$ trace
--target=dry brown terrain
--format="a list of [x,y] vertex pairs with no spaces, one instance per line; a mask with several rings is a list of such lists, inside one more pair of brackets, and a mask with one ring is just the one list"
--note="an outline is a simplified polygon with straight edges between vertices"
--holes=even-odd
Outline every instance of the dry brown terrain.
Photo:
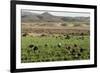
[[24,32],[29,33],[35,33],[39,34],[43,33],[52,34],[75,34],[73,33],[78,34],[84,33],[85,34],[89,34],[89,27],[62,27],[64,26],[60,27],[41,27],[43,26],[39,27],[40,26],[36,27],[29,27],[31,26],[27,27],[23,26],[22,29],[22,33],[26,33]]

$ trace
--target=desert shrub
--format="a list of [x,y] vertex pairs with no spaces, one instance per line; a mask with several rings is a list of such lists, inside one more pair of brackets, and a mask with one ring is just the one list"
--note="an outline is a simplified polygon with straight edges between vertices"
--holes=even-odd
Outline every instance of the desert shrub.
[[25,37],[29,34],[25,32],[25,33],[22,34],[23,37]]
[[70,37],[71,36],[67,35],[66,34],[65,39],[70,39]]
[[83,34],[85,33],[80,33],[81,36],[85,35]]
[[75,23],[74,26],[75,27],[80,26],[80,24],[79,23]]
[[43,37],[47,36],[47,34],[41,34],[41,37]]
[[63,26],[67,26],[67,24],[65,23],[60,24]]

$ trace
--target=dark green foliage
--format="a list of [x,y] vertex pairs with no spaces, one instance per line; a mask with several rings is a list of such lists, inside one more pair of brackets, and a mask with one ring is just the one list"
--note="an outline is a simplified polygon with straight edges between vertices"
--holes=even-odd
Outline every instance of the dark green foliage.
[[29,34],[27,33],[23,33],[22,36],[25,37]]
[[[89,45],[90,43],[89,36],[84,36],[83,34],[84,38],[83,40],[79,39],[77,41],[77,38],[81,37],[79,36],[70,36],[66,35],[68,36],[64,35],[66,36],[61,36],[56,38],[55,36],[36,36],[32,37],[28,36],[26,37],[22,37],[22,43],[21,47],[22,45],[21,52],[21,61],[22,63],[37,62],[42,62],[57,61],[61,61],[76,60],[80,60],[89,59],[90,57],[90,52]],[[67,39],[64,38],[66,37]]]
[[71,36],[67,35],[66,34],[65,39],[70,39],[70,37]]

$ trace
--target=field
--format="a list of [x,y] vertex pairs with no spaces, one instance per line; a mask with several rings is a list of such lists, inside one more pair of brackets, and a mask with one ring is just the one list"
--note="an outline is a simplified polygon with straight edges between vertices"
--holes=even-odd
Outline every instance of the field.
[[24,63],[44,62],[59,61],[65,61],[82,60],[86,60],[90,59],[90,15],[91,14],[82,12],[83,13],[77,12],[72,12],[54,11],[42,11],[22,9],[21,12],[21,62]]
[[40,26],[42,27],[37,26],[33,27],[29,26],[28,27],[24,26],[22,26],[22,37],[21,44],[22,42],[21,47],[21,62],[23,63],[38,62],[42,62],[57,61],[61,61],[78,60],[83,60],[90,59],[90,40],[89,27],[72,27],[74,26],[70,27],[48,27]]

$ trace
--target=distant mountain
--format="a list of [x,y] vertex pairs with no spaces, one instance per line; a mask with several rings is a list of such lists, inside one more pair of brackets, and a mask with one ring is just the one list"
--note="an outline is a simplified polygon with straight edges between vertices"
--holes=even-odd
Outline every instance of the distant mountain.
[[22,11],[21,14],[21,16],[27,16],[34,15],[38,15],[35,13],[33,14],[32,12],[24,11]]
[[40,15],[44,18],[40,19],[43,21],[54,22],[61,22],[62,21],[60,17],[54,16],[48,12],[46,12]]
[[42,16],[49,17],[55,17],[48,12],[45,12],[41,14]]
[[55,16],[49,13],[50,12],[45,12],[41,14],[30,12],[26,11],[22,11],[21,14],[21,21],[24,22],[42,22],[40,21],[49,22],[69,22],[76,21],[80,22],[78,21],[85,22],[89,22],[90,20],[90,18],[88,17],[69,17],[59,16]]
[[74,21],[85,22],[89,22],[90,21],[90,17],[62,17],[61,19],[64,21],[70,21],[68,22]]
[[39,19],[37,16],[38,14],[30,12],[22,11],[21,14],[21,21],[24,22],[29,22],[38,21]]

